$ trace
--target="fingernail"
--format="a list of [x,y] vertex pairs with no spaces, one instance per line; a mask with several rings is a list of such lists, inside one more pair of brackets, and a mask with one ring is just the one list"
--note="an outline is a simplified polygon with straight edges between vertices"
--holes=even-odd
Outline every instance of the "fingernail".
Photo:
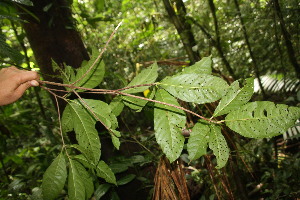
[[39,86],[39,83],[35,80],[33,80],[30,82],[32,86]]

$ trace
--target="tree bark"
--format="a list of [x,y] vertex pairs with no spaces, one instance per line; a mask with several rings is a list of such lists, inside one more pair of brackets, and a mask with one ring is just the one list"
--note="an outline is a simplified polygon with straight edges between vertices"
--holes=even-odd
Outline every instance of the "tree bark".
[[224,51],[223,51],[220,39],[219,28],[218,21],[217,19],[215,6],[213,0],[208,0],[210,9],[213,17],[215,32],[215,40],[214,45],[218,52],[227,70],[232,77],[232,78],[236,80],[238,78],[235,75],[235,74],[227,59],[224,54]]
[[[38,64],[44,79],[48,81],[61,82],[61,80],[56,76],[60,74],[52,69],[52,60],[54,60],[62,69],[64,65],[68,65],[74,68],[80,67],[83,60],[89,60],[89,56],[78,32],[76,31],[72,17],[70,5],[67,0],[46,0],[42,1],[38,0],[32,0],[34,6],[28,6],[25,8],[31,12],[31,14],[19,8],[20,18],[26,21],[23,26],[32,49],[37,63]],[[64,108],[65,103],[60,100],[60,104]],[[50,85],[48,87],[57,89],[58,88]]]
[[234,2],[241,25],[242,30],[246,44],[247,47],[250,55],[250,57],[252,60],[254,71],[255,75],[258,80],[259,85],[263,96],[265,97],[265,92],[263,87],[262,84],[260,77],[260,73],[259,68],[257,64],[257,62],[253,52],[251,46],[247,32],[246,25],[245,27],[244,21],[242,17],[241,12],[239,5],[238,0],[234,0]]
[[[187,22],[186,17],[186,9],[184,3],[180,0],[163,0],[164,5],[170,19],[174,25],[179,35],[184,46],[186,52],[189,58],[190,62],[191,65],[195,63],[200,60],[200,55],[198,50],[193,50],[193,47],[196,46],[196,42],[193,34],[191,29],[191,25]],[[170,4],[172,3],[177,9],[177,13],[175,12],[174,7]]]
[[291,36],[286,27],[285,23],[281,10],[278,0],[273,0],[274,8],[275,12],[278,17],[280,24],[281,29],[283,37],[285,41],[286,47],[290,62],[294,68],[297,78],[299,78],[300,80],[300,67],[297,61],[297,60],[293,46],[291,40]]

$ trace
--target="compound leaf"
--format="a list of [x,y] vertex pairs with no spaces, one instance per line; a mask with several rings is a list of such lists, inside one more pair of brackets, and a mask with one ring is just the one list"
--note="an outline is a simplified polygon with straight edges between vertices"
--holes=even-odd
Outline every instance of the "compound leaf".
[[78,171],[76,163],[79,163],[76,161],[74,161],[70,159],[69,161],[70,163],[69,167],[68,186],[68,195],[70,200],[81,200],[85,199],[86,195],[85,184],[83,181],[84,181]]
[[187,102],[191,102],[200,104],[213,102],[219,99],[224,95],[225,95],[228,88],[228,84],[221,78],[206,74],[198,75],[200,74],[183,74],[181,75],[177,75],[170,77],[165,78],[160,84],[164,89],[174,96],[182,100]]
[[252,96],[254,91],[253,86],[254,88],[254,78],[248,78],[250,79],[246,79],[246,85],[241,89],[240,90],[238,81],[236,81],[230,86],[226,95],[221,99],[219,104],[214,113],[214,117],[229,113],[230,112],[239,108],[250,100]]
[[214,125],[210,125],[209,144],[209,148],[214,151],[213,152],[216,157],[217,161],[217,169],[221,168],[225,166],[229,157],[229,149],[227,145],[227,143],[224,137],[221,132],[221,128],[218,126]]
[[[127,86],[128,87],[137,85],[148,84],[154,83],[158,76],[157,69],[158,71],[158,67],[156,62],[149,67],[148,68],[141,71]],[[142,92],[149,88],[151,86],[141,86],[143,87],[139,87],[127,89],[122,92],[129,93],[137,93]]]
[[288,128],[294,125],[296,120],[300,118],[300,108],[296,107],[288,107],[287,105],[279,104],[275,105],[273,102],[263,101],[254,102],[248,103],[239,109],[228,114],[225,119],[226,124],[229,128],[238,133],[246,137],[255,138],[268,138],[279,135],[285,133]]
[[206,152],[208,144],[210,131],[210,127],[206,124],[199,122],[197,123],[196,123],[191,132],[190,135],[187,145],[187,152],[188,150],[189,158],[190,160],[194,160],[200,158],[201,156],[206,154]]
[[111,183],[116,185],[117,183],[116,184],[116,179],[114,174],[110,168],[104,161],[100,161],[97,166],[96,171],[97,176],[102,178],[106,180],[106,182]]
[[[173,107],[156,103],[155,102],[154,115],[154,126],[156,141],[161,147],[163,151],[171,162],[175,161],[180,155],[183,148],[184,142],[184,137],[182,134],[182,130],[185,125],[186,117],[185,119],[185,114],[183,111]],[[164,90],[158,90],[156,94],[156,100],[177,106],[179,105],[176,99]]]
[[64,186],[67,176],[67,172],[65,159],[63,154],[61,152],[54,160],[48,168],[44,174],[43,178],[42,187],[43,199],[48,200],[56,199],[57,197],[61,192]]

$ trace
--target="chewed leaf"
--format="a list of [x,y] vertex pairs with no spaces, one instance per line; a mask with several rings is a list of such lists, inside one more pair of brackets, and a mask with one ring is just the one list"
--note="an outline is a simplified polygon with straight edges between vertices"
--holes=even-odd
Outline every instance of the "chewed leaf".
[[42,187],[43,199],[47,200],[51,200],[56,199],[63,189],[67,176],[67,172],[65,159],[63,154],[62,153],[58,155],[47,169],[43,177]]
[[210,130],[209,126],[206,124],[204,124],[199,122],[197,123],[196,123],[191,132],[190,135],[187,146],[187,150],[189,154],[189,158],[190,160],[194,160],[200,158],[201,156],[206,154],[207,147],[208,145]]
[[255,138],[268,138],[282,134],[290,127],[294,125],[296,120],[300,118],[300,108],[296,107],[289,107],[286,105],[278,104],[276,106],[273,102],[263,101],[258,101],[256,102],[252,102],[242,106],[239,110],[233,111],[226,116],[225,121],[227,126],[234,131],[246,137]]
[[204,74],[200,75],[196,74],[184,74],[180,75],[176,75],[172,77],[168,77],[163,80],[159,85],[169,92],[169,93],[178,98],[184,101],[196,103],[200,104],[213,102],[219,99],[226,94],[228,88],[228,84],[221,78],[210,75]]
[[224,137],[221,132],[221,128],[218,126],[214,125],[210,125],[209,147],[209,148],[213,150],[214,155],[216,156],[217,162],[217,167],[215,168],[221,168],[225,166],[229,157],[229,149],[227,145],[227,143]]
[[[76,75],[73,81],[72,82],[79,80],[75,85],[76,86],[84,87],[89,88],[93,88],[97,86],[102,82],[105,72],[105,65],[103,61],[104,60],[101,60],[97,61],[98,53],[97,49],[95,47],[92,51],[92,56],[90,60],[86,63],[87,62],[83,62],[83,64],[79,69],[78,67]],[[86,73],[90,68],[91,66],[92,68],[86,75]],[[78,91],[82,91],[84,90],[80,90]]]
[[183,71],[176,75],[187,74],[200,74],[198,75],[205,74],[211,74],[212,72],[212,61],[211,56],[207,57],[204,57],[199,61],[194,64],[194,65],[187,67],[184,68]]
[[[185,125],[186,120],[185,115],[183,111],[176,108],[165,105],[160,104],[155,102],[154,115],[154,126],[156,141],[161,147],[163,151],[171,162],[175,161],[180,155],[183,148],[184,142],[184,137],[182,134],[182,130]],[[179,105],[176,99],[164,90],[158,90],[156,94],[156,100],[177,106]]]
[[[127,87],[133,86],[137,85],[148,84],[154,83],[158,76],[158,71],[157,73],[158,67],[156,63],[155,63],[148,67],[148,68],[143,70],[129,83]],[[122,92],[129,93],[137,93],[142,92],[149,88],[151,86],[141,86],[143,87],[139,87],[127,89]]]
[[110,168],[104,161],[100,161],[97,166],[96,171],[97,176],[102,178],[106,180],[109,183],[115,184],[116,186],[116,179],[114,174]]
[[214,117],[229,113],[233,110],[239,109],[240,107],[248,102],[253,94],[254,90],[253,88],[254,86],[254,78],[248,78],[250,79],[246,79],[246,85],[241,89],[240,90],[238,81],[236,81],[232,84],[228,90],[227,94],[221,99],[219,104],[214,113]]
[[[66,131],[70,131],[74,129],[78,143],[78,144],[91,152],[92,154],[93,159],[94,163],[97,163],[100,158],[100,154],[101,152],[100,150],[101,146],[100,141],[97,130],[95,129],[95,125],[96,121],[91,117],[91,115],[86,109],[78,100],[74,100],[68,104],[63,114],[62,120],[62,124],[67,126],[62,130]],[[66,123],[71,123],[69,124]]]
[[77,168],[76,161],[70,159],[69,171],[68,182],[68,195],[70,200],[85,199],[86,197],[85,183],[82,181],[84,181],[79,173]]

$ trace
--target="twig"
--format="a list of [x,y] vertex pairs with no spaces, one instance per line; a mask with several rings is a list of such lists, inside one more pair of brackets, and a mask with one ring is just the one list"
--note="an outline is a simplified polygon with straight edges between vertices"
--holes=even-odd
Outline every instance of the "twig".
[[118,29],[121,25],[123,21],[122,20],[114,30],[110,36],[104,47],[96,59],[88,70],[78,79],[74,82],[71,84],[74,85],[84,78],[94,67],[98,62],[102,56],[108,45],[114,35]]

